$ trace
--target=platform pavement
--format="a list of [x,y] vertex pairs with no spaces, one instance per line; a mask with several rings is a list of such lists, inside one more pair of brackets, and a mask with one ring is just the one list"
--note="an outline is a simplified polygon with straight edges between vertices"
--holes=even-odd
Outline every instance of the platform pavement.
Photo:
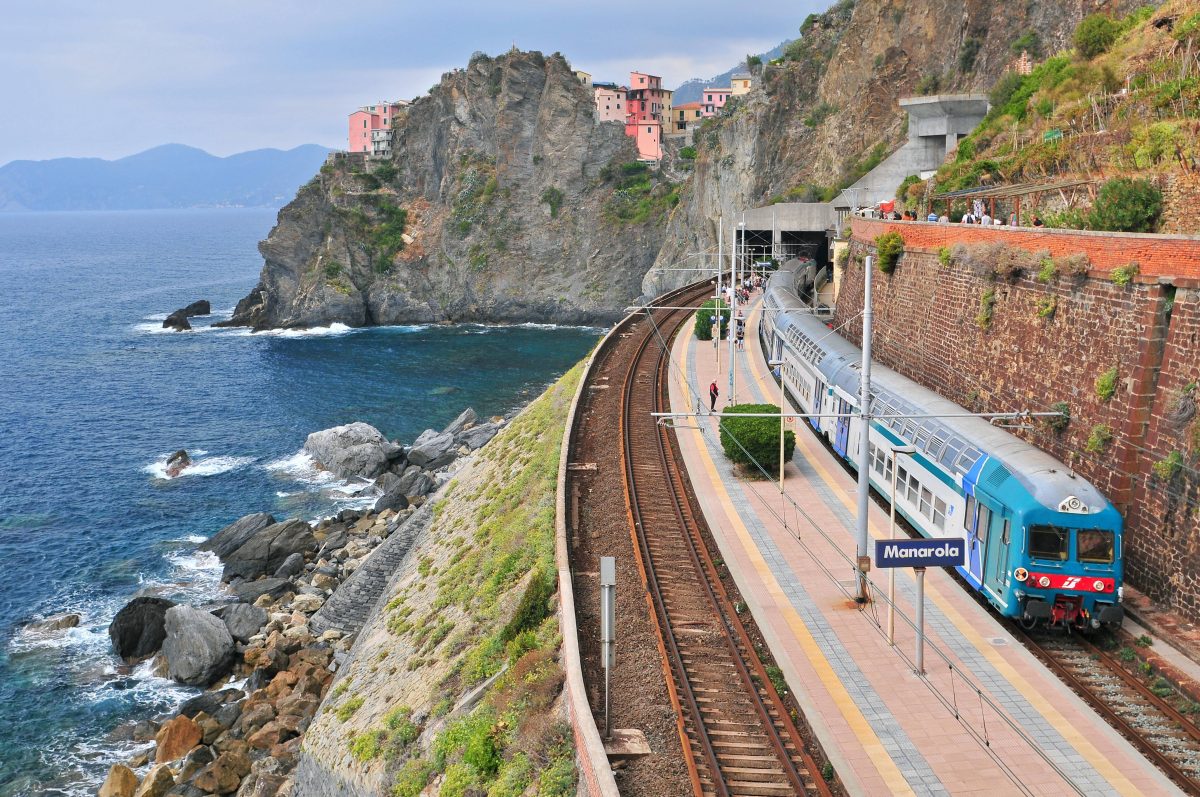
[[[932,568],[926,577],[927,675],[919,678],[911,670],[915,633],[899,615],[911,616],[915,590],[911,570],[898,571],[896,648],[889,647],[881,627],[886,608],[874,603],[864,612],[851,600],[856,481],[808,429],[798,427],[796,452],[785,472],[785,494],[800,507],[799,511],[781,499],[777,482],[736,477],[720,448],[715,417],[678,422],[678,438],[690,477],[722,555],[813,730],[847,790],[853,794],[1089,794],[1174,794],[1179,790],[1019,644],[1009,631],[944,571]],[[728,347],[722,342],[719,372],[713,346],[684,333],[674,344],[670,397],[675,411],[708,410],[707,385],[715,379],[724,395],[728,382]],[[757,347],[757,306],[749,316],[745,351],[734,354],[739,402],[778,403],[778,391]],[[874,538],[886,537],[889,518],[872,502],[869,528]],[[871,578],[886,590],[886,575],[876,571]],[[931,648],[942,651],[959,676]]]

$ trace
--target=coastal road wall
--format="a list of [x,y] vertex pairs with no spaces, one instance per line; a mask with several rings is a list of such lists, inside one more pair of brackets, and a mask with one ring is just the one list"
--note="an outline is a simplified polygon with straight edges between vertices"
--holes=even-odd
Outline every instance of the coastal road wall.
[[[1200,421],[1194,408],[1200,374],[1200,237],[1126,234],[853,219],[849,258],[843,270],[834,323],[845,337],[860,344],[864,255],[874,254],[876,237],[895,230],[905,239],[905,252],[892,274],[874,273],[874,349],[877,360],[975,412],[1050,411],[1061,401],[1069,406],[1070,423],[1062,430],[1038,420],[1029,431],[1016,431],[1104,490],[1126,519],[1126,580],[1195,620],[1200,617]],[[995,244],[1059,258],[1085,255],[1090,265],[1085,274],[1039,274],[1040,266],[1010,273],[1002,264],[970,255],[989,244],[993,260],[1010,259]],[[1107,398],[1103,383],[1115,375],[1114,390]]]

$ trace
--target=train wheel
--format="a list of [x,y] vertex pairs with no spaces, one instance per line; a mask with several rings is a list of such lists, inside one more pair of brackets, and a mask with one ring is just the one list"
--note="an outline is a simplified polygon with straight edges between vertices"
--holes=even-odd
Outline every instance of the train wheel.
[[1027,631],[1032,631],[1038,625],[1038,618],[1033,617],[1023,616],[1019,621],[1023,629]]

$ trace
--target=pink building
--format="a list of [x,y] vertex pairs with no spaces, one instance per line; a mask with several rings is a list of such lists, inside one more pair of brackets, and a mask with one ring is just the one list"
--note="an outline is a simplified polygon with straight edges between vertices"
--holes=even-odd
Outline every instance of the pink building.
[[626,105],[627,90],[610,83],[606,84],[596,83],[594,87],[594,92],[597,120],[602,122],[613,121],[625,123],[627,114]]
[[732,93],[732,88],[705,88],[701,96],[702,114],[705,118],[713,116],[726,104]]
[[627,119],[627,123],[631,121],[638,122],[649,120],[655,120],[661,123],[664,111],[664,95],[661,84],[661,77],[638,72],[630,72],[630,78],[627,105],[628,114],[632,119]]
[[657,161],[662,159],[662,124],[656,120],[643,120],[639,122],[628,121],[625,129],[626,135],[636,138],[639,160],[650,160]]
[[390,132],[394,121],[401,108],[407,106],[408,102],[381,102],[375,105],[364,106],[349,116],[348,152],[363,152],[377,156],[390,155]]

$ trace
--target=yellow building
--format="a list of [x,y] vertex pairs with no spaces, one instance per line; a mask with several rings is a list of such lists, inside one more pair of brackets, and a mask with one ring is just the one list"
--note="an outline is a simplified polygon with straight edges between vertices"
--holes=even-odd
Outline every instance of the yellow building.
[[752,76],[745,73],[740,73],[732,76],[731,81],[731,96],[738,96],[746,94],[751,90],[752,84]]

